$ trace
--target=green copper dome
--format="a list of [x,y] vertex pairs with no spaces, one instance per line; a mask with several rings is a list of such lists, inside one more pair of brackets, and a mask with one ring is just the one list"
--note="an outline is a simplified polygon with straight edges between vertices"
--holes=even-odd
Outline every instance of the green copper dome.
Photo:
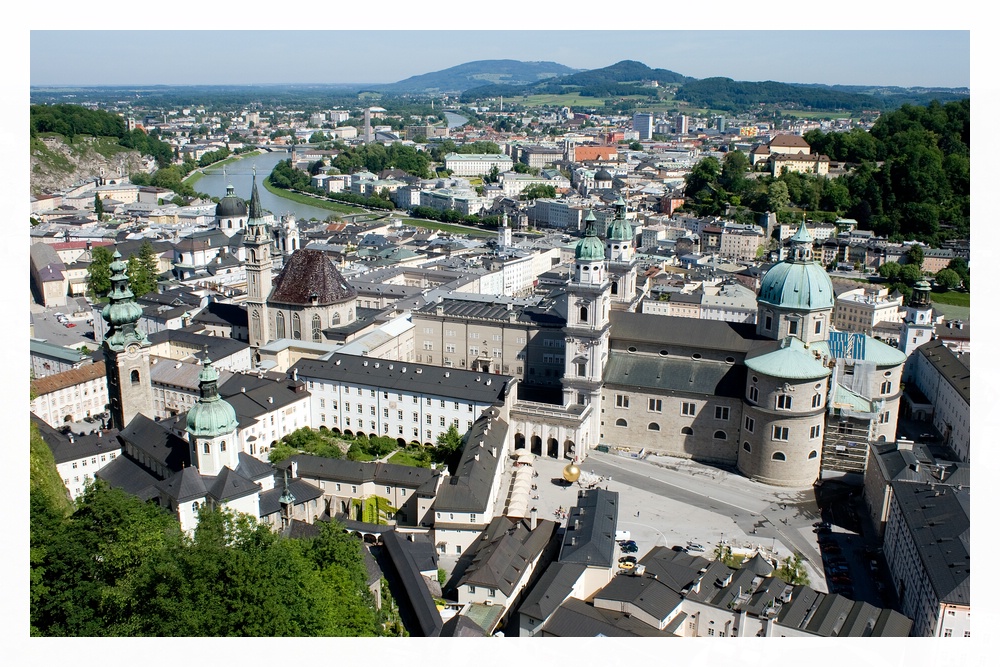
[[214,437],[235,431],[239,425],[234,408],[218,395],[218,371],[211,366],[211,361],[206,358],[203,369],[199,375],[199,383],[201,396],[194,406],[189,410],[186,421],[188,433],[195,436],[208,437]]
[[585,220],[587,224],[584,238],[578,242],[575,252],[575,257],[578,262],[602,261],[605,257],[604,246],[597,234],[596,227],[596,219],[592,210]]
[[777,349],[755,356],[748,355],[744,362],[747,368],[757,373],[775,378],[793,380],[800,380],[819,379],[827,377],[831,372],[798,338],[790,336],[782,340]]
[[784,261],[773,266],[766,274],[761,285],[758,302],[789,310],[810,311],[834,308],[834,295],[832,283],[826,271],[812,259],[812,238],[802,222],[798,231],[791,239],[791,256]]
[[634,234],[632,226],[625,218],[625,203],[620,195],[615,205],[616,213],[615,218],[608,227],[607,232],[607,237],[608,241],[628,242],[633,240]]

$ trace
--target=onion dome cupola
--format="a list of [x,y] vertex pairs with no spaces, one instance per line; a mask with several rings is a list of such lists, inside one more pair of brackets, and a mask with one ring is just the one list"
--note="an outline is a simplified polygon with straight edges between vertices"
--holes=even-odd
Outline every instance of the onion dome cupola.
[[812,251],[813,240],[803,222],[797,232],[791,239],[792,250],[789,257],[773,266],[766,274],[761,285],[758,302],[786,310],[809,311],[834,308],[834,295],[832,283],[826,271],[813,258]]
[[110,265],[112,288],[108,295],[110,301],[102,310],[102,317],[109,325],[109,330],[105,339],[112,348],[120,350],[130,341],[145,342],[146,338],[145,333],[135,328],[143,313],[142,307],[135,303],[133,293],[129,287],[126,273],[127,265],[122,259],[120,252],[116,250]]
[[625,213],[626,209],[626,203],[620,195],[614,205],[615,211],[614,218],[607,228],[607,237],[608,241],[629,242],[633,240],[634,234],[632,226],[626,219]]
[[203,438],[212,438],[234,432],[238,426],[238,421],[234,408],[226,401],[220,397],[218,389],[219,372],[211,365],[211,360],[206,357],[202,370],[199,375],[199,386],[200,396],[198,400],[188,413],[186,422],[187,432],[193,436]]
[[575,257],[578,262],[591,262],[603,260],[605,255],[603,244],[598,236],[596,225],[596,218],[591,210],[585,220],[586,225],[584,238],[578,242],[575,251]]
[[925,307],[929,306],[930,302],[931,284],[926,280],[920,280],[913,285],[913,290],[907,305],[914,307]]

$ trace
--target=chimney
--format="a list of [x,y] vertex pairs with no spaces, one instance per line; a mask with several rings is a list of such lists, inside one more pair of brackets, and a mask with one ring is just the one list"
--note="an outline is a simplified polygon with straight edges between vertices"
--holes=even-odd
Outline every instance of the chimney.
[[290,467],[293,479],[297,477],[298,477],[297,472],[297,463],[298,462],[293,459],[291,462],[291,466]]
[[273,404],[273,396],[269,396],[268,398],[268,402],[269,404]]
[[292,373],[292,377],[293,381],[297,381],[297,369],[293,368]]
[[532,531],[536,529],[537,525],[537,508],[533,507],[530,511],[530,528]]

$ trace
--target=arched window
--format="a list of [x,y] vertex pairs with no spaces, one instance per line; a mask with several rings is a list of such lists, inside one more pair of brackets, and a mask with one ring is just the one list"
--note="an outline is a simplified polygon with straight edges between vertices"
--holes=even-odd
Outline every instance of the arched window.
[[618,286],[618,281],[615,281],[611,283],[611,294],[613,295],[617,295],[619,291]]
[[312,338],[314,342],[321,342],[322,336],[321,330],[322,328],[320,315],[315,314],[312,318]]
[[693,429],[690,427],[683,427],[681,430],[681,434],[684,435],[693,435]]
[[292,316],[291,326],[292,334],[292,338],[296,340],[301,339],[301,333],[300,318],[298,313],[293,313]]
[[580,322],[588,322],[588,310],[586,306],[582,306],[580,309]]
[[782,452],[774,452],[772,455],[771,459],[777,461],[785,461],[786,457],[784,453]]
[[195,500],[192,504],[192,509],[195,513],[196,512],[199,510],[199,503],[196,501]]
[[221,441],[220,446],[220,450],[223,452],[227,451],[226,450],[226,443],[225,441]]
[[335,312],[332,317],[331,320],[331,326],[335,326],[340,324],[341,322],[341,317],[339,312]]
[[627,427],[627,421],[624,419],[620,418],[616,420],[615,425],[616,426],[623,427]]
[[252,314],[251,323],[251,336],[252,340],[257,341],[261,340],[262,337],[261,332],[260,314],[255,310]]
[[816,450],[812,450],[808,455],[808,459],[812,459],[816,458],[818,454]]
[[751,452],[751,446],[749,442],[748,441],[744,441],[742,448],[747,452]]
[[276,338],[280,339],[281,338],[286,338],[285,319],[283,312],[279,311],[275,314],[276,334]]
[[718,430],[714,432],[713,437],[714,439],[725,440],[727,439],[727,434],[724,432],[726,431]]
[[140,375],[138,370],[132,370],[130,374],[130,380],[133,385],[139,384],[140,380]]
[[203,450],[205,454],[210,454],[210,445],[207,441],[203,446]]
[[651,431],[660,431],[660,427],[658,423],[654,422],[652,422],[648,424],[647,429]]

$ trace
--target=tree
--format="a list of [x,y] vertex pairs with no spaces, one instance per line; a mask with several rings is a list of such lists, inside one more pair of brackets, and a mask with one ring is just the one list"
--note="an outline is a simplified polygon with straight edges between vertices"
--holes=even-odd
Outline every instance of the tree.
[[436,448],[434,454],[435,460],[439,462],[446,462],[454,456],[459,451],[462,444],[462,437],[454,424],[450,424],[447,431],[440,433],[436,440]]
[[100,194],[95,194],[94,200],[95,212],[99,221],[104,221],[104,210],[103,203],[99,195]]
[[970,272],[968,262],[962,257],[955,257],[948,264],[947,268],[955,271],[962,283],[965,285],[966,289],[969,289],[970,281]]
[[788,187],[786,183],[781,181],[775,181],[768,187],[767,198],[767,209],[773,211],[780,212],[789,205],[790,199]]
[[793,556],[787,557],[782,561],[780,566],[774,572],[774,576],[792,585],[809,585],[809,578],[802,561],[801,555],[797,553]]
[[921,279],[923,274],[918,264],[903,264],[900,271],[899,278],[909,285],[913,284]]
[[157,290],[158,263],[150,242],[146,240],[141,244],[139,256],[132,256],[128,259],[126,272],[129,279],[129,286],[136,298]]
[[113,260],[113,256],[110,250],[105,246],[97,246],[92,249],[91,253],[92,261],[88,268],[88,289],[93,297],[102,297],[110,291],[111,287],[111,275],[110,264]]
[[946,268],[939,271],[935,276],[935,281],[937,285],[943,287],[948,290],[954,289],[960,285],[961,281],[958,273],[951,269]]
[[529,186],[523,190],[519,198],[522,200],[534,200],[540,198],[552,198],[556,197],[555,186],[536,183]]
[[880,276],[888,280],[893,281],[899,278],[902,267],[898,262],[886,262],[878,267],[878,272]]
[[908,264],[913,264],[921,268],[925,256],[923,249],[918,243],[910,245],[905,254],[906,259]]

